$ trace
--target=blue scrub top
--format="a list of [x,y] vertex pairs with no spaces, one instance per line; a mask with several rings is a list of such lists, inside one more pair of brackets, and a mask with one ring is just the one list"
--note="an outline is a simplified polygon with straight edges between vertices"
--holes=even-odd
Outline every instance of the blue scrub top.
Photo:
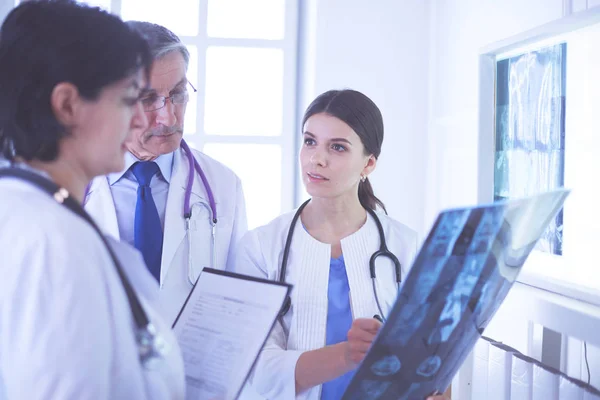
[[[338,258],[332,258],[330,264],[328,290],[328,307],[326,331],[326,345],[333,345],[347,340],[347,334],[352,324],[352,316],[350,304],[349,284],[343,255]],[[350,382],[356,370],[353,370],[331,381],[324,383],[322,387],[321,400],[336,400],[340,399]]]

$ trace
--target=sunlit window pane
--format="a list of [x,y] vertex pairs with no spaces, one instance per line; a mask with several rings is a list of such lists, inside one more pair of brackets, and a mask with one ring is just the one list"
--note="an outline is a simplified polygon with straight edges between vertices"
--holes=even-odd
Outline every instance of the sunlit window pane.
[[[191,86],[189,84],[187,88],[190,94],[189,99],[190,99],[186,107],[186,112],[184,122],[184,134],[194,134],[197,130],[197,102],[199,93],[195,93]],[[187,76],[188,80],[194,87],[198,87],[198,51],[196,46],[188,45],[187,48],[190,54],[190,62],[188,67]]]
[[280,40],[284,38],[285,9],[285,0],[208,0],[207,33],[210,37],[256,39]]
[[111,10],[111,0],[84,0],[86,1],[79,0],[79,2],[88,4],[92,6],[97,6],[109,11]]
[[267,223],[279,215],[281,211],[281,147],[277,145],[207,143],[202,151],[223,163],[234,171],[241,179],[245,195],[249,228],[251,229]]
[[197,35],[199,22],[199,0],[178,0],[160,1],[138,0],[122,0],[122,5],[121,16],[125,21],[132,20],[146,21],[155,23],[166,27],[178,35],[193,36]]
[[[97,7],[100,7],[108,11],[110,11],[111,7],[111,0],[78,0],[77,2]],[[18,0],[17,0],[13,3],[17,6],[22,2]]]
[[281,134],[282,126],[283,82],[283,53],[280,49],[258,48],[209,47],[207,51],[206,75],[205,114],[204,128],[207,134],[218,135],[254,135],[273,136]]

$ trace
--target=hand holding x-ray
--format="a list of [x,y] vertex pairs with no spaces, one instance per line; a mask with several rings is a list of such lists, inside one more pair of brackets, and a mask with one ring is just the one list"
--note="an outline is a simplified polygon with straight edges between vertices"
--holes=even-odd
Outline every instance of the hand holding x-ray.
[[358,318],[353,321],[351,328],[348,333],[348,340],[346,343],[346,349],[345,356],[347,364],[354,368],[363,360],[378,332],[382,324],[378,320],[371,318]]

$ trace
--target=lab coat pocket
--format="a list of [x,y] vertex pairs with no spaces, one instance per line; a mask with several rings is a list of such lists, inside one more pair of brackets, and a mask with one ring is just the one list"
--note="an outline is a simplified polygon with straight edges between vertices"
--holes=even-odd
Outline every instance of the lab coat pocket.
[[215,246],[214,229],[210,207],[205,203],[200,201],[195,203],[191,207],[192,215],[190,219],[186,237],[189,257],[188,262],[189,268],[188,273],[188,277],[191,283],[195,283],[203,268],[208,267],[214,267],[216,262],[215,258]]

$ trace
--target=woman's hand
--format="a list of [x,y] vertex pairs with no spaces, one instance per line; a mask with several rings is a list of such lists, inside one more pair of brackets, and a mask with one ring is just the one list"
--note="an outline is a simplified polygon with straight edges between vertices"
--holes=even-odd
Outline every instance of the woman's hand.
[[382,324],[378,320],[367,318],[355,319],[348,333],[348,340],[318,349],[307,351],[301,354],[296,363],[295,377],[296,395],[300,394],[313,387],[330,381],[354,369],[364,358],[373,340]]
[[346,350],[345,354],[346,362],[354,369],[364,358],[382,324],[374,318],[359,318],[354,320],[351,328],[348,333],[348,339],[346,343]]
[[[348,333],[348,339],[346,343],[345,355],[346,361],[352,368],[356,368],[364,358],[370,347],[377,333],[383,324],[374,318],[357,318],[353,323]],[[430,396],[425,400],[450,400],[450,398],[442,394]]]

